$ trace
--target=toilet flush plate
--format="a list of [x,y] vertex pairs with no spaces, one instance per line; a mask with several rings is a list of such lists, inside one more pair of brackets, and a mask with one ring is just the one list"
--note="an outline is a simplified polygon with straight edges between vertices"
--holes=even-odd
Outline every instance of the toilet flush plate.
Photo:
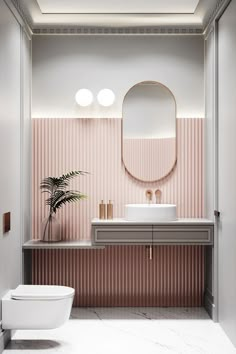
[[10,231],[11,227],[11,213],[9,212],[5,213],[3,215],[3,233],[6,233]]

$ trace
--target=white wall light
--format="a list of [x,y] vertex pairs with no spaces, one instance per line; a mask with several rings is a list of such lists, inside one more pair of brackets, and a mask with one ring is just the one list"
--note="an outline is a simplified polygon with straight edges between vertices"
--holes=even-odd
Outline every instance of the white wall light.
[[77,103],[81,106],[85,107],[88,106],[92,103],[93,99],[93,95],[91,91],[87,89],[81,89],[79,90],[78,90],[75,96],[75,99]]
[[100,105],[107,107],[112,105],[113,104],[115,100],[115,96],[112,90],[108,89],[101,89],[97,96],[97,99]]

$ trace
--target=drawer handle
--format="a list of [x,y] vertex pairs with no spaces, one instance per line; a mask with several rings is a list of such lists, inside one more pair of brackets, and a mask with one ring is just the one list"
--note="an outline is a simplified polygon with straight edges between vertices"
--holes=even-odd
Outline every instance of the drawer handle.
[[152,260],[153,258],[153,249],[151,244],[149,247],[149,260]]
[[146,250],[148,250],[148,259],[151,260],[153,259],[153,246],[151,245],[147,246],[149,245],[146,245]]

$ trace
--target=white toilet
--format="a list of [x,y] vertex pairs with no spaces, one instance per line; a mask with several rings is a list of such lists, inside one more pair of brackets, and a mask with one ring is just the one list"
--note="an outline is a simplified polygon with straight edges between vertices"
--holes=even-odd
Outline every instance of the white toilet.
[[2,299],[2,329],[23,329],[27,330],[46,329],[52,329],[60,326],[69,319],[75,291],[73,288],[62,286],[32,285],[20,285],[14,290],[10,290]]

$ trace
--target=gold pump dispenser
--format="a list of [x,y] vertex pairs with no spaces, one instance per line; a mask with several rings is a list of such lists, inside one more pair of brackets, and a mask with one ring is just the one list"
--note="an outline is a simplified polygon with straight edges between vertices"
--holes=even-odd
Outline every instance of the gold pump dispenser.
[[101,202],[99,205],[99,219],[106,219],[106,208],[105,208],[106,206],[103,201],[102,199]]
[[111,219],[109,220],[113,219],[113,205],[111,200],[109,200],[109,203],[107,205],[107,219]]

